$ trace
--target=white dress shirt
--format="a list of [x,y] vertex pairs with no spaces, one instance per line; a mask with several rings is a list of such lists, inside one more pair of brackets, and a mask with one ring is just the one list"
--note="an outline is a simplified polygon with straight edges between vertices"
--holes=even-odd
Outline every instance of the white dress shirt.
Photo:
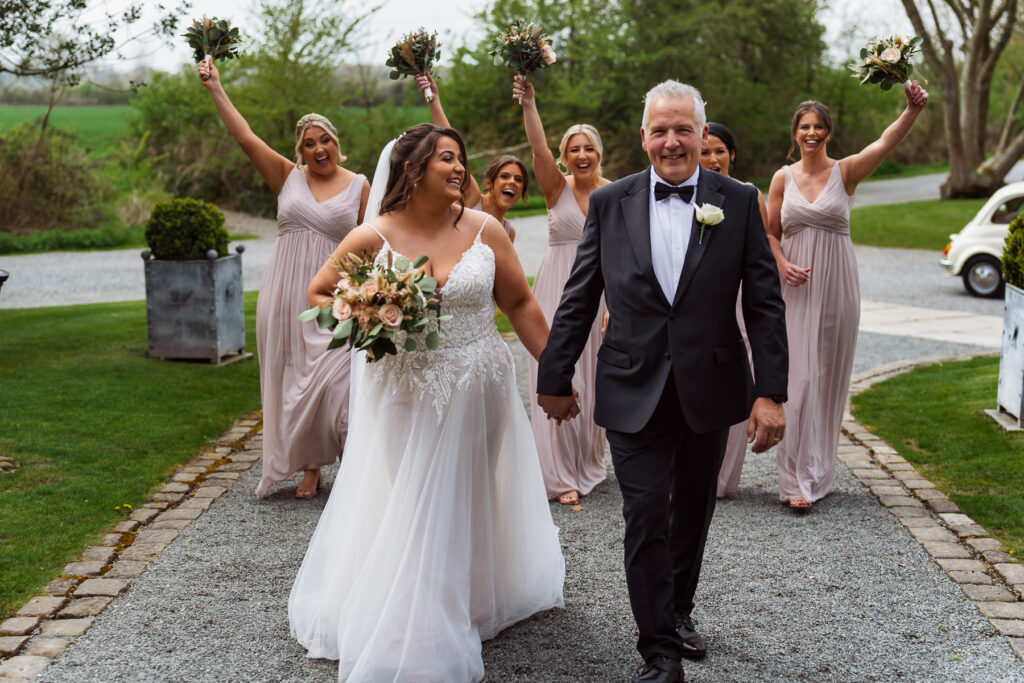
[[673,302],[683,266],[693,226],[694,214],[694,201],[686,202],[676,195],[656,202],[654,191],[656,183],[660,182],[677,187],[698,184],[699,167],[691,177],[678,186],[667,183],[652,168],[650,176],[649,198],[650,230],[653,270],[669,304]]

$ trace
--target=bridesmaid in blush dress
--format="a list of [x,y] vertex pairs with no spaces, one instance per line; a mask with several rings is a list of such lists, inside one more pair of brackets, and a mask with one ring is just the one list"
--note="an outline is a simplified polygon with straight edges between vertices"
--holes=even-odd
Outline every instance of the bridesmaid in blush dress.
[[[749,439],[748,434],[748,421],[743,421],[732,426],[729,431],[723,462],[719,471],[717,487],[717,498],[736,494]],[[700,164],[704,168],[730,178],[736,161],[737,149],[733,135],[727,127],[719,123],[709,121],[707,143],[702,149]],[[748,359],[752,368],[753,362],[743,319],[741,296],[737,296],[736,316],[744,342],[747,347]],[[758,200],[762,221],[767,225],[767,210],[763,194],[758,190]]]
[[[493,216],[502,226],[511,241],[515,241],[516,234],[514,226],[504,217],[508,210],[521,200],[526,204],[527,198],[527,188],[530,178],[525,164],[513,155],[501,155],[491,161],[484,173],[484,187],[482,192],[475,178],[470,174],[470,184],[465,194],[466,207],[483,211]],[[425,92],[429,88],[434,96],[428,104],[433,124],[445,128],[451,127],[442,107],[439,90],[432,76],[428,74],[416,77],[417,86],[425,99]]]
[[798,105],[791,127],[792,147],[798,148],[801,160],[774,173],[768,199],[768,234],[783,284],[790,362],[785,437],[777,447],[780,500],[794,510],[806,510],[832,490],[840,427],[849,388],[859,320],[859,281],[849,222],[855,187],[874,171],[891,150],[905,137],[927,102],[928,94],[915,82],[904,86],[907,108],[876,140],[859,152],[839,160],[829,158],[825,147],[834,129],[828,107],[811,100]]
[[301,471],[305,474],[296,491],[296,498],[311,499],[322,485],[320,468],[334,462],[341,454],[348,426],[349,354],[325,354],[332,333],[298,322],[298,314],[307,307],[306,292],[309,282],[346,234],[362,221],[370,187],[365,177],[342,168],[337,131],[327,119],[314,113],[302,117],[296,128],[296,157],[294,162],[277,153],[255,134],[227,96],[219,80],[217,67],[201,62],[199,69],[223,122],[278,199],[278,238],[260,286],[257,304],[257,344],[260,368],[263,421],[263,474],[255,495],[264,496],[272,485]]
[[[534,293],[549,323],[553,319],[575,259],[577,246],[582,235],[591,191],[612,182],[601,175],[602,146],[598,131],[588,124],[574,125],[567,130],[560,143],[558,163],[549,148],[537,107],[533,85],[517,75],[512,94],[521,102],[527,136],[532,149],[534,171],[548,208],[549,246],[536,275]],[[537,363],[530,361],[531,398],[531,420],[548,496],[564,504],[574,505],[607,476],[604,455],[604,431],[593,422],[596,363],[606,311],[603,302],[591,330],[590,338],[576,366],[573,389],[579,394],[580,418],[560,425],[548,419],[536,399]],[[569,175],[563,175],[558,164],[568,168]]]

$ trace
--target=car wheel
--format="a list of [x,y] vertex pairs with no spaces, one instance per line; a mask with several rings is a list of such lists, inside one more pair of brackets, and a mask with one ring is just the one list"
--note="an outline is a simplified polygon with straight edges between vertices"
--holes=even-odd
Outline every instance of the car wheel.
[[1004,286],[1000,261],[989,255],[980,255],[972,258],[966,263],[962,272],[962,277],[965,288],[972,295],[980,297],[995,298],[1003,296]]

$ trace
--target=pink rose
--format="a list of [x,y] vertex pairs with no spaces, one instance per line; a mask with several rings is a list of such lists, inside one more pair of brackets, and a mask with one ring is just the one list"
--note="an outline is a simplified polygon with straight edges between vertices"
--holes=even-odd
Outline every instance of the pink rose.
[[366,298],[369,299],[380,290],[375,278],[370,278],[361,285],[360,290],[361,294]]
[[894,64],[900,60],[901,56],[901,51],[895,47],[889,47],[881,53],[880,57],[883,61]]
[[340,298],[336,298],[334,301],[332,310],[333,316],[339,323],[352,317],[352,308],[350,304]]
[[378,314],[386,329],[390,331],[397,331],[400,327],[404,317],[402,309],[398,306],[392,303],[387,303],[380,307]]
[[556,54],[550,44],[545,41],[542,45],[540,51],[542,60],[544,63],[549,65],[555,63],[556,59]]

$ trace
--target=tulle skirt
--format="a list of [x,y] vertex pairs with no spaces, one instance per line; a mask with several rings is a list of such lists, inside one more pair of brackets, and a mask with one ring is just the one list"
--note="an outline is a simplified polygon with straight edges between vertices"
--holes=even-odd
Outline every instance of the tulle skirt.
[[510,355],[503,381],[463,379],[443,407],[394,388],[394,383],[357,380],[348,439],[336,482],[291,591],[289,606],[290,631],[312,657],[339,659],[339,681],[479,681],[484,675],[480,642],[540,610],[563,605],[564,562],[548,504],[529,424],[516,390]]

